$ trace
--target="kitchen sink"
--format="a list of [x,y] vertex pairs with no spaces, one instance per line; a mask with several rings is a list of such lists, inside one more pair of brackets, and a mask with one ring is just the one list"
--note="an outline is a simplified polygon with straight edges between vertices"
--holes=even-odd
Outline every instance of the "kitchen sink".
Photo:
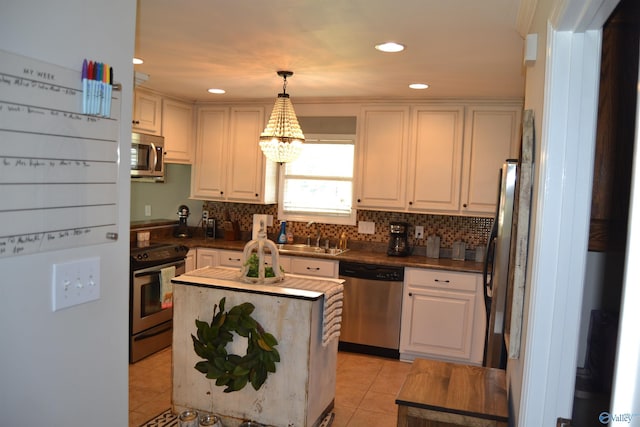
[[307,253],[321,255],[337,256],[348,251],[348,249],[344,249],[330,248],[328,249],[316,246],[312,246],[304,244],[278,244],[277,246],[280,253]]

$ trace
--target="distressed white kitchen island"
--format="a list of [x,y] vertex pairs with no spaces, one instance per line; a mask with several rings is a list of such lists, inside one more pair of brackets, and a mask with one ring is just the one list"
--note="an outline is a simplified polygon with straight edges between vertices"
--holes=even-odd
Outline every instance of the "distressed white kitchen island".
[[[173,279],[173,408],[175,413],[190,409],[218,414],[226,427],[239,426],[243,421],[250,420],[273,426],[317,427],[332,414],[336,383],[336,367],[339,327],[342,299],[342,284],[339,280],[290,275],[276,285],[251,284],[238,280],[239,271],[235,269],[205,267]],[[191,335],[197,335],[195,319],[211,323],[214,307],[222,298],[226,298],[225,311],[248,301],[255,306],[252,317],[277,339],[280,362],[276,364],[276,372],[269,374],[264,384],[256,391],[250,383],[240,390],[224,394],[224,387],[215,385],[215,380],[208,379],[193,367],[203,359],[195,353]],[[227,352],[243,356],[247,349],[247,339],[235,334],[234,339],[227,347]]]

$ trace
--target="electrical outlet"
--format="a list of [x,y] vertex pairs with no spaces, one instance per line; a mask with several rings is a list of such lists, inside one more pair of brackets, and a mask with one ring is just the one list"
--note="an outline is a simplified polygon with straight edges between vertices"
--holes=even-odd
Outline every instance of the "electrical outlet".
[[415,226],[415,238],[418,239],[423,239],[424,237],[424,226]]
[[100,258],[95,257],[70,262],[55,264],[53,266],[52,291],[52,308],[54,312],[62,309],[92,301],[100,298]]
[[205,210],[203,210],[202,215],[202,219],[205,224],[206,222],[207,221],[209,216],[209,212]]
[[144,209],[145,215],[146,216],[151,216],[151,205],[145,205]]

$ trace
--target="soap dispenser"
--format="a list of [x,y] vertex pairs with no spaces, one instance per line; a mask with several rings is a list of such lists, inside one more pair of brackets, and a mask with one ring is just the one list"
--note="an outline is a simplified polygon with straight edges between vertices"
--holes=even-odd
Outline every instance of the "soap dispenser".
[[280,225],[280,231],[278,235],[277,242],[279,244],[283,244],[287,243],[286,225],[286,221],[282,221]]

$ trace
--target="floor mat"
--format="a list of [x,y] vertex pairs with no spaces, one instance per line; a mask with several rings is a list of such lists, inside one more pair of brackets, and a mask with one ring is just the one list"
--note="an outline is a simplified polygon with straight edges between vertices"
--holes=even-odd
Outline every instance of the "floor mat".
[[[157,416],[150,420],[142,424],[140,427],[178,427],[178,422],[177,415],[173,414],[169,408]],[[318,427],[328,427],[332,425],[334,417],[334,413],[329,413],[323,420]]]

